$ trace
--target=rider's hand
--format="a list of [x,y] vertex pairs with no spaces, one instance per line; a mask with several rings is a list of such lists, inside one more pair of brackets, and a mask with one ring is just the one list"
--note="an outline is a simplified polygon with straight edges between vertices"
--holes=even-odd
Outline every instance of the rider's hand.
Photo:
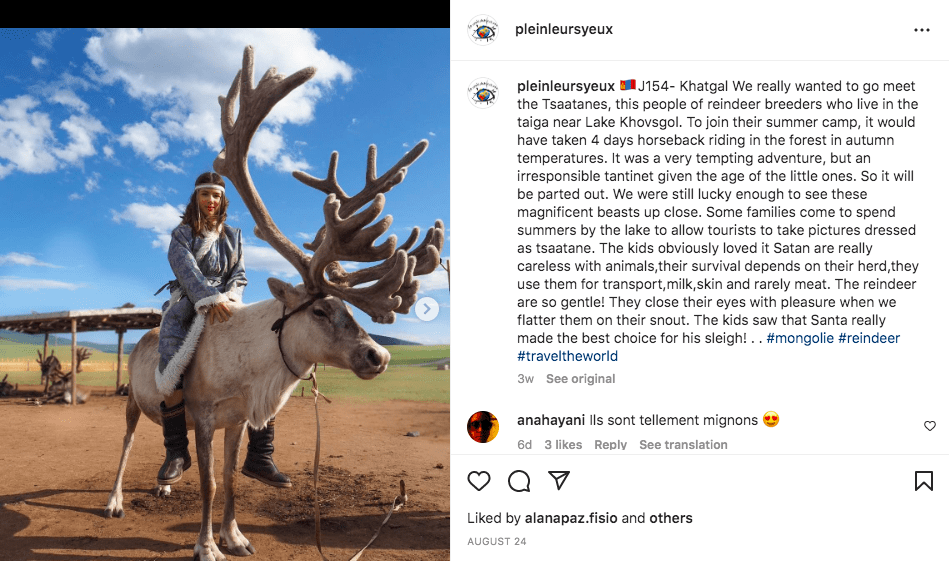
[[212,325],[216,322],[226,322],[232,315],[232,313],[224,303],[220,303],[211,307],[208,314],[210,317],[210,322]]

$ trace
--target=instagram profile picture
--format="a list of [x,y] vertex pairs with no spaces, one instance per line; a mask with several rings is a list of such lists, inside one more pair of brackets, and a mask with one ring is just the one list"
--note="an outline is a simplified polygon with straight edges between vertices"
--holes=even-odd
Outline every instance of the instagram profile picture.
[[487,411],[479,411],[470,416],[467,423],[467,430],[468,434],[475,442],[482,443],[486,443],[492,441],[497,435],[499,431],[499,423],[495,415]]
[[497,20],[490,16],[485,14],[481,14],[476,16],[470,20],[467,29],[468,35],[472,42],[480,46],[488,45],[494,42],[496,38],[498,27]]
[[497,84],[489,78],[478,78],[471,82],[467,90],[467,95],[470,102],[477,108],[488,108],[494,105],[497,96],[498,88]]

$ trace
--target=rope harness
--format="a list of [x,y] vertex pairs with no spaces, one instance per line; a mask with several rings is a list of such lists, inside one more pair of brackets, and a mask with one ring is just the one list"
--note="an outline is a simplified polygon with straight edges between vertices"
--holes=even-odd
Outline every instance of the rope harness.
[[309,375],[305,378],[296,374],[295,370],[287,363],[282,347],[282,329],[287,319],[297,313],[307,308],[318,299],[326,297],[325,295],[318,293],[309,300],[304,303],[293,310],[288,315],[286,312],[286,304],[283,305],[282,317],[275,322],[270,329],[278,335],[278,348],[280,351],[281,357],[287,369],[296,377],[300,380],[304,381],[313,379],[315,370],[315,366],[309,371]]

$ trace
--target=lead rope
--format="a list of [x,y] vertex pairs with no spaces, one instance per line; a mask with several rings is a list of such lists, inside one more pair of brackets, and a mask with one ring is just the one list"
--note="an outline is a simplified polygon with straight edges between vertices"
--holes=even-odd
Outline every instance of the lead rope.
[[[314,489],[315,535],[318,550],[323,561],[329,561],[322,552],[320,520],[321,519],[318,490],[320,447],[321,442],[318,403],[320,395],[315,380],[311,391],[314,397],[314,404],[316,416],[316,440],[313,475]],[[406,504],[407,498],[404,480],[400,480],[400,494],[396,497],[377,530],[367,544],[349,559],[349,561],[358,561],[362,555],[379,535],[382,529],[389,520],[393,512],[398,510]]]

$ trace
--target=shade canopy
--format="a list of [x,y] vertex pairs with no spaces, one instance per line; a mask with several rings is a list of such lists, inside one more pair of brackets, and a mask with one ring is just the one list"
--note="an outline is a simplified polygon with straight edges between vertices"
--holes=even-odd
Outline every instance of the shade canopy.
[[154,308],[112,308],[97,310],[75,310],[0,317],[0,328],[27,334],[66,333],[72,332],[72,320],[76,320],[76,332],[99,331],[125,331],[133,329],[151,329],[160,325],[161,311]]

